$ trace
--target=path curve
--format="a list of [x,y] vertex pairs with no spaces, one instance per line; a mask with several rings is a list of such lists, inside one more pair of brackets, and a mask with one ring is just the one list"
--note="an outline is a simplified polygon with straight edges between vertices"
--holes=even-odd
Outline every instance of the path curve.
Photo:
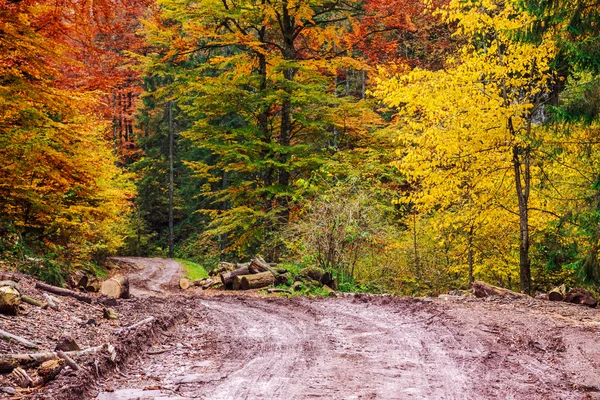
[[171,259],[155,258],[131,257],[112,257],[110,261],[120,264],[125,264],[133,268],[127,273],[130,283],[130,292],[135,296],[145,296],[150,295],[165,294],[178,288],[179,280],[183,272],[181,264],[177,261]]

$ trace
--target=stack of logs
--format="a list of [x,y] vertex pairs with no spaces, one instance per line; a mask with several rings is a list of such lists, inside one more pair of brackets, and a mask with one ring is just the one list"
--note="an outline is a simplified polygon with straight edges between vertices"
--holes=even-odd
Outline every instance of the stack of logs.
[[221,262],[216,270],[211,271],[214,280],[218,276],[222,284],[226,289],[239,290],[246,290],[266,287],[274,284],[278,285],[287,283],[290,276],[287,270],[280,268],[268,263],[261,256],[257,256],[247,263],[235,264],[231,263]]
[[565,285],[560,285],[562,286],[556,287],[547,293],[547,299],[553,301],[562,301],[577,304],[585,305],[591,307],[596,307],[598,303],[597,299],[593,296],[591,292],[585,289],[581,288],[574,288],[568,291],[566,289]]

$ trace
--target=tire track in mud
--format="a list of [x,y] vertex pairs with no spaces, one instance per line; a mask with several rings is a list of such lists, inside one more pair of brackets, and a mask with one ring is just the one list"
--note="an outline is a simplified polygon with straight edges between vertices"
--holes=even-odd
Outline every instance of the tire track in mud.
[[[384,399],[406,399],[413,398],[458,399],[469,398],[471,383],[465,372],[447,353],[437,337],[437,332],[431,332],[424,328],[432,315],[426,312],[415,311],[404,307],[400,310],[353,302],[347,299],[316,301],[305,299],[278,300],[224,296],[199,300],[206,309],[203,322],[184,326],[178,333],[177,339],[190,341],[189,351],[150,359],[133,367],[135,372],[129,382],[115,392],[101,394],[100,399],[133,399],[145,394],[130,387],[136,378],[150,376],[163,390],[152,394],[155,398],[176,399]],[[147,383],[145,379],[132,385],[141,388]]]

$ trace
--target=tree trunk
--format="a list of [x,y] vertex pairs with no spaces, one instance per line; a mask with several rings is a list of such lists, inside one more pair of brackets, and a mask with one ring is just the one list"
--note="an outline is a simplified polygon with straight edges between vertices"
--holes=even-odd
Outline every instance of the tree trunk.
[[508,289],[502,288],[496,286],[490,285],[484,282],[480,281],[475,281],[472,286],[474,295],[479,298],[490,296],[509,297],[528,297],[524,294],[514,292]]
[[[19,354],[0,354],[0,372],[9,372],[18,367],[23,367],[28,368],[37,366],[48,360],[55,360],[60,358],[56,352],[41,352],[43,353]],[[97,353],[110,344],[105,344],[100,346],[90,348],[83,350],[71,352],[64,352],[71,357],[78,357],[83,355]]]
[[249,269],[251,273],[269,272],[276,276],[277,274],[276,270],[269,265],[263,258],[259,256],[255,256],[252,260],[249,266]]
[[129,298],[129,279],[122,275],[117,275],[103,282],[99,293],[110,296],[116,299],[121,298]]
[[173,201],[174,193],[174,165],[173,161],[174,143],[174,139],[173,118],[172,111],[173,105],[172,101],[169,101],[169,208],[168,212],[169,236],[169,258],[174,258],[174,246],[173,217],[174,199]]
[[565,299],[566,291],[565,285],[561,285],[561,286],[553,288],[549,293],[548,291],[548,299],[552,301],[562,301]]
[[263,272],[257,274],[249,275],[245,275],[241,277],[241,289],[244,290],[259,288],[265,287],[274,284],[274,275],[270,272]]
[[90,304],[93,302],[93,298],[87,295],[58,287],[57,287],[40,282],[36,282],[35,287],[58,295],[63,296],[73,297],[79,300]]
[[19,307],[21,300],[20,292],[14,287],[8,286],[0,286],[0,313],[11,315],[18,315]]
[[248,267],[246,266],[245,266],[232,271],[220,274],[221,281],[225,286],[230,285],[232,284],[235,277],[238,276],[243,275],[247,275],[251,273]]

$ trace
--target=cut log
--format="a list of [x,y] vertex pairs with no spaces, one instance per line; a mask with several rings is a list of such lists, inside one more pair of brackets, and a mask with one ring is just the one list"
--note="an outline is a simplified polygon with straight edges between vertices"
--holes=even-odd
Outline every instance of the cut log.
[[268,290],[267,288],[267,293],[271,294],[274,293],[282,293],[291,294],[293,293],[289,290],[277,288],[269,288]]
[[47,303],[43,303],[43,302],[31,297],[25,295],[21,295],[21,301],[29,304],[43,308],[45,308],[48,306]]
[[564,283],[563,285],[554,288],[549,292],[548,293],[548,299],[551,301],[561,301],[565,300],[566,290]]
[[574,288],[569,291],[565,296],[565,301],[570,303],[586,305],[590,307],[596,307],[598,303],[597,299],[587,290],[582,288]]
[[118,275],[104,281],[101,286],[100,293],[105,295],[110,296],[116,299],[119,298],[129,298],[129,282],[128,278],[122,275]]
[[472,285],[473,292],[475,296],[479,298],[491,296],[508,297],[518,297],[525,298],[529,297],[528,295],[515,292],[511,291],[511,290],[491,285],[481,281],[475,281]]
[[275,278],[275,284],[278,285],[286,285],[291,278],[291,276],[289,273],[285,273],[283,274],[278,274]]
[[308,267],[299,271],[298,275],[301,279],[308,280],[315,280],[320,282],[322,278],[325,274],[325,272],[323,269],[316,267]]
[[232,284],[235,277],[237,276],[250,274],[249,267],[242,267],[228,272],[222,273],[220,274],[220,278],[222,283],[227,286]]
[[67,282],[72,288],[85,288],[88,284],[88,276],[81,271],[77,271],[69,275]]
[[20,292],[22,291],[20,287],[17,282],[10,280],[1,280],[0,283],[0,287],[5,286],[11,287],[19,291]]
[[46,293],[43,294],[43,295],[46,300],[48,307],[56,311],[60,310],[59,309],[59,304],[56,302],[54,297],[49,295]]
[[116,311],[114,309],[106,307],[106,308],[103,309],[103,316],[105,319],[114,320],[118,319],[118,315]]
[[36,282],[36,288],[52,293],[62,296],[71,297],[75,298],[78,300],[91,304],[93,300],[93,298],[87,295],[81,293],[66,289],[50,285],[40,282]]
[[[40,352],[42,353],[18,354],[0,354],[0,372],[9,372],[18,367],[22,367],[27,368],[36,367],[46,361],[58,359],[60,358],[56,352]],[[107,343],[102,345],[78,351],[70,352],[64,352],[71,357],[79,357],[88,354],[93,354],[99,352],[106,347],[109,351],[112,346]]]
[[100,292],[102,283],[96,278],[90,278],[87,283],[85,287],[86,292],[95,293]]
[[54,360],[50,360],[43,362],[40,366],[37,371],[40,381],[36,382],[36,386],[45,384],[57,377],[63,368],[65,364],[65,360],[61,359]]
[[20,280],[20,278],[16,276],[9,273],[4,272],[0,272],[0,281],[10,281],[17,282],[17,284]]
[[39,347],[34,343],[28,340],[10,333],[3,330],[0,330],[0,338],[14,341],[22,345],[27,348],[36,349]]
[[187,279],[182,277],[181,279],[180,277],[179,285],[182,290],[185,290],[189,288],[190,286],[190,281]]
[[270,272],[274,277],[278,274],[276,270],[267,263],[263,258],[259,256],[255,256],[250,263],[249,268],[250,272],[254,274],[256,274],[264,272]]
[[241,289],[244,290],[259,288],[265,287],[274,284],[274,275],[270,272],[262,272],[257,274],[249,275],[245,275],[241,277]]
[[244,275],[239,275],[241,276],[236,276],[234,277],[232,286],[233,290],[241,290],[241,286],[242,278]]
[[25,388],[26,388],[34,386],[34,382],[24,369],[18,367],[13,370],[12,375],[17,382],[20,387]]
[[75,371],[79,370],[80,366],[67,354],[63,351],[57,351],[57,356],[65,362],[69,367]]
[[21,300],[20,292],[16,288],[9,286],[0,286],[0,313],[11,315],[18,315],[19,307]]

